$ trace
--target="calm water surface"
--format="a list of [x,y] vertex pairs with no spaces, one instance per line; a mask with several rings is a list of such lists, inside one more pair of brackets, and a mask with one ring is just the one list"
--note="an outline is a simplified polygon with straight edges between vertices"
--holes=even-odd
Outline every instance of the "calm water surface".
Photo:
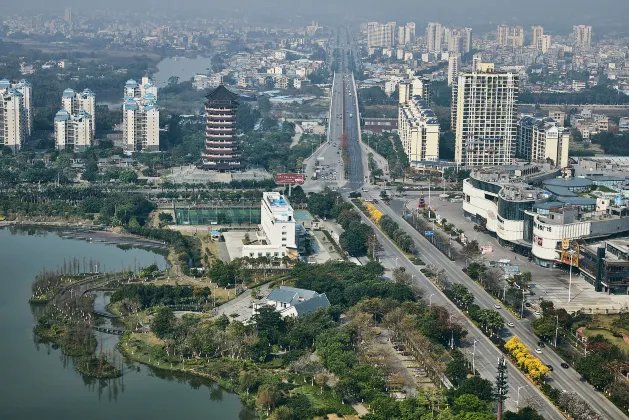
[[169,78],[173,76],[178,77],[180,82],[189,80],[196,74],[206,74],[210,72],[211,64],[211,58],[199,56],[195,58],[177,57],[166,58],[157,64],[157,71],[154,76],[155,82],[159,88],[167,85]]
[[[185,375],[176,375],[139,366],[125,366],[122,379],[109,381],[85,380],[74,370],[73,361],[48,345],[36,344],[33,335],[34,316],[28,301],[32,279],[44,269],[55,269],[66,258],[90,259],[111,270],[120,267],[146,266],[156,262],[163,268],[165,262],[163,257],[149,251],[137,249],[124,250],[115,246],[63,238],[52,232],[0,229],[0,330],[4,334],[0,346],[0,419],[43,419],[50,420],[101,419],[105,420],[132,419],[170,420],[179,419],[251,419],[251,413],[243,407],[237,396],[220,390],[209,382]],[[117,341],[116,337],[104,334],[97,336],[105,348],[113,348]]]

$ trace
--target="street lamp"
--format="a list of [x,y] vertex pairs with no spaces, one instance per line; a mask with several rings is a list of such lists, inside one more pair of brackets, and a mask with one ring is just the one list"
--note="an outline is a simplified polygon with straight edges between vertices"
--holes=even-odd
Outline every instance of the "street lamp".
[[574,250],[569,250],[568,252],[570,255],[570,260],[569,279],[569,288],[568,303],[572,302],[571,301],[571,291],[572,277],[572,273],[573,259],[575,252]]
[[436,294],[434,293],[430,295],[429,298],[429,310],[431,307],[432,302],[432,297]]
[[529,386],[530,385],[525,385],[517,388],[517,393],[516,408],[518,412],[519,410],[519,400],[520,390]]
[[396,269],[398,266],[398,262],[399,258],[397,257],[395,258],[396,264]]
[[521,312],[520,316],[522,320],[523,317],[524,300],[524,289],[523,287],[521,288],[522,294],[521,308]]

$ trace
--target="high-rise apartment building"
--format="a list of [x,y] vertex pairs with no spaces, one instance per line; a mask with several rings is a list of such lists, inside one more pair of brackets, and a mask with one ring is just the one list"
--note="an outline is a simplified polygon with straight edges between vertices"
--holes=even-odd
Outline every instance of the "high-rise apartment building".
[[457,81],[452,87],[453,94],[451,119],[456,138],[455,149],[455,161],[459,164],[469,167],[474,167],[511,164],[515,156],[517,132],[517,102],[519,90],[519,78],[517,74],[506,72],[495,72],[493,63],[479,63],[477,71],[469,73],[459,73]]
[[390,48],[395,46],[396,28],[396,22],[389,22],[385,24],[381,24],[377,22],[369,22],[367,25],[367,42],[369,48],[376,47]]
[[550,49],[551,45],[551,41],[552,39],[550,35],[544,35],[537,39],[537,50],[544,54],[546,54]]
[[511,28],[510,33],[509,45],[513,47],[520,47],[524,46],[524,42],[525,36],[524,28],[520,26],[515,26]]
[[126,152],[144,151],[159,151],[159,108],[157,104],[157,88],[148,77],[143,77],[142,81],[139,85],[135,80],[131,79],[126,82],[124,89],[123,116],[123,135],[124,147]]
[[58,150],[70,150],[76,153],[82,152],[93,144],[93,139],[94,131],[93,127],[94,123],[92,115],[82,109],[75,114],[73,114],[63,109],[58,111],[54,119],[54,129],[55,145]]
[[498,25],[497,30],[497,42],[499,46],[508,46],[509,44],[509,26],[507,25]]
[[31,84],[23,80],[13,84],[8,79],[2,79],[0,82],[0,146],[6,146],[12,149],[14,152],[20,149],[31,135],[32,117],[30,104],[31,98]]
[[430,85],[425,83],[423,79],[417,79],[400,83],[399,92],[398,131],[402,145],[412,167],[422,166],[422,162],[439,160],[439,124],[436,116],[422,96],[422,94],[429,97]]
[[66,111],[71,115],[78,116],[81,111],[84,111],[91,116],[92,122],[92,134],[95,135],[95,93],[86,88],[81,92],[76,92],[72,89],[65,89],[62,96],[62,109]]
[[432,53],[438,53],[442,51],[442,44],[443,30],[441,24],[436,22],[429,22],[426,31],[426,40],[428,51]]
[[415,43],[416,29],[415,23],[410,22],[405,25],[398,28],[398,45],[405,45]]
[[575,45],[579,47],[589,47],[591,44],[592,26],[580,25],[574,25],[573,28],[573,36]]
[[64,12],[64,20],[68,23],[72,23],[72,9],[70,8],[66,8]]
[[467,27],[463,29],[462,34],[462,53],[466,54],[470,52],[472,48],[472,28],[467,28]]
[[533,26],[531,27],[532,33],[532,40],[531,45],[536,48],[539,49],[538,47],[538,43],[540,39],[544,36],[544,28],[541,26]]
[[453,54],[449,56],[448,65],[448,86],[452,86],[452,85],[457,79],[459,70],[460,62],[460,54]]
[[557,167],[568,167],[568,162],[569,143],[570,133],[569,129],[562,127],[551,118],[544,118],[524,117],[518,123],[517,151],[520,158],[526,159],[533,163],[550,163]]
[[238,106],[238,95],[230,91],[222,84],[205,96],[207,100],[205,105],[206,117],[206,131],[205,150],[202,156],[203,168],[223,172],[230,172],[244,169],[244,164],[241,160],[242,156],[236,134],[236,113]]

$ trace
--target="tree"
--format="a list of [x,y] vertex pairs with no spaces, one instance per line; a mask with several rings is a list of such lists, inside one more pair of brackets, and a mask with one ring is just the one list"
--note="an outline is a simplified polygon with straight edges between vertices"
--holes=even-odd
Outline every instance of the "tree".
[[410,285],[412,280],[412,275],[406,272],[406,269],[403,267],[399,267],[394,269],[392,274],[393,280],[396,283],[404,284],[406,285]]
[[272,306],[264,305],[258,309],[257,313],[253,315],[252,319],[259,336],[267,339],[270,344],[278,344],[280,337],[286,330],[286,325],[280,314]]
[[267,410],[267,413],[271,411],[275,406],[281,395],[279,389],[274,385],[263,385],[258,392],[258,396],[256,400],[256,403]]
[[166,213],[160,212],[158,216],[159,221],[165,223],[172,223],[173,219],[172,215],[168,213]]
[[450,379],[458,384],[460,384],[466,379],[468,371],[467,369],[465,360],[462,354],[457,350],[452,352],[453,359],[447,364],[445,373]]
[[503,416],[504,420],[544,420],[544,417],[539,414],[534,408],[530,407],[525,407],[521,409],[516,413],[507,411]]
[[493,395],[494,395],[493,387],[491,382],[478,376],[473,376],[466,379],[460,386],[449,391],[449,393],[453,398],[465,394],[470,394],[476,396],[483,401],[488,402],[494,401]]
[[497,416],[498,420],[502,419],[503,404],[507,397],[508,391],[509,391],[508,380],[507,364],[505,359],[502,355],[498,360],[497,372],[495,384],[494,389],[494,398],[497,403]]
[[151,329],[155,334],[159,338],[164,338],[172,333],[175,325],[176,320],[173,312],[171,308],[167,307],[160,307],[157,311],[154,317],[151,325]]
[[475,395],[467,394],[463,394],[455,398],[454,403],[452,409],[455,414],[466,413],[481,413],[488,412],[489,408],[487,403],[481,400]]

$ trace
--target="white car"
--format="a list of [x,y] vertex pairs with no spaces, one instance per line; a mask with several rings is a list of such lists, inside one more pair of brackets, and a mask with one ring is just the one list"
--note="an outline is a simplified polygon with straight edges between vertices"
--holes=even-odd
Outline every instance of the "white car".
[[494,307],[496,309],[501,309],[501,305],[497,304],[495,304]]
[[516,325],[512,322],[508,322],[507,324],[509,327],[513,327]]
[[534,315],[541,316],[541,312],[539,311],[535,311],[534,313],[536,314]]
[[535,351],[537,354],[542,354],[542,350],[540,348],[536,348]]

